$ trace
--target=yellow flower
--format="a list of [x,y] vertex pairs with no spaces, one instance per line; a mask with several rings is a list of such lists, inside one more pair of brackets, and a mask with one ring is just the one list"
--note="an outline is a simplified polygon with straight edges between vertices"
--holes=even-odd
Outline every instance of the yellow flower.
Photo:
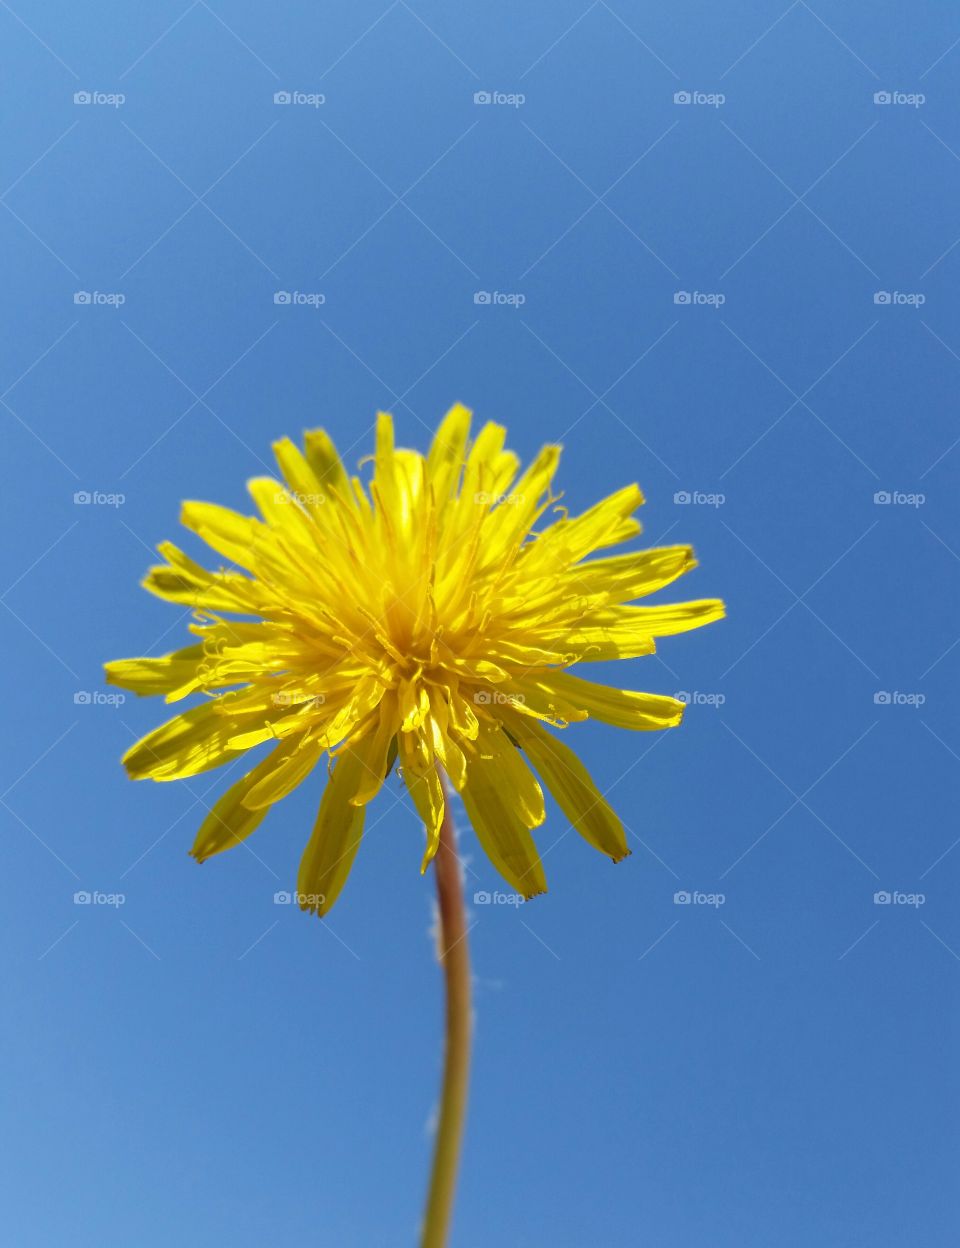
[[[440,767],[458,791],[481,843],[497,870],[526,899],[546,890],[546,877],[531,833],[546,817],[540,779],[580,835],[616,862],[629,854],[622,825],[575,754],[549,730],[591,717],[622,728],[648,730],[679,725],[685,707],[675,698],[597,685],[569,672],[574,663],[652,655],[656,639],[721,619],[724,605],[715,599],[654,606],[623,605],[660,589],[696,565],[691,547],[675,546],[586,559],[641,532],[632,514],[644,499],[636,484],[621,490],[573,518],[550,490],[561,448],[547,445],[522,475],[501,426],[488,422],[470,444],[470,412],[459,404],[445,416],[427,456],[395,447],[392,417],[379,414],[370,485],[348,475],[324,430],[306,432],[304,453],[287,438],[273,446],[285,485],[265,476],[248,483],[261,520],[201,501],[184,503],[180,520],[233,566],[208,572],[168,542],[158,548],[167,563],[150,569],[143,586],[163,599],[193,608],[195,644],[162,657],[121,660],[106,664],[107,681],[137,693],[178,701],[199,690],[208,697],[139,740],[122,759],[131,778],[164,781],[193,776],[233,761],[250,748],[269,741],[273,749],[217,801],[204,820],[191,852],[199,862],[242,841],[258,827],[269,809],[305,779],[326,752],[334,761],[297,879],[301,907],[326,914],[345,883],[360,842],[366,809],[396,762],[427,832],[423,871],[437,850],[445,799]],[[535,528],[550,507],[554,517]]]

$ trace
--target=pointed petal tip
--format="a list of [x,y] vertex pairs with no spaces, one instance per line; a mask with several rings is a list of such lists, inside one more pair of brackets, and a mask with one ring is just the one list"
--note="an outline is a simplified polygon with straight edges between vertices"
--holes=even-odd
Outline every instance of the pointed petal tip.
[[435,858],[439,845],[439,829],[431,842],[428,838],[428,844],[421,862],[420,871],[421,876],[425,875],[428,868]]
[[134,759],[137,748],[137,743],[128,749],[122,756],[120,760],[121,764],[128,779],[135,781],[148,778],[148,772],[137,766]]

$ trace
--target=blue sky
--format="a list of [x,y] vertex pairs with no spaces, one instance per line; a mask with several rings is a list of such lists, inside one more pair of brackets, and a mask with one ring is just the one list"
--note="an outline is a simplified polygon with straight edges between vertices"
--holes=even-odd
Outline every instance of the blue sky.
[[[5,542],[2,564],[8,723],[0,813],[5,825],[4,1236],[11,1245],[257,1246],[294,1239],[346,1247],[416,1242],[439,1068],[440,981],[431,950],[432,880],[419,877],[421,833],[395,782],[378,799],[348,888],[325,925],[273,900],[292,885],[320,788],[306,783],[249,843],[198,870],[185,855],[219,776],[173,786],[128,783],[118,756],[164,713],[158,703],[103,701],[102,660],[183,645],[185,620],[137,588],[157,540],[176,538],[179,500],[194,497],[240,507],[275,438],[323,423],[354,463],[368,451],[375,410],[393,410],[403,443],[419,447],[454,400],[506,425],[519,454],[564,441],[560,484],[573,510],[635,479],[647,494],[644,541],[693,541],[701,562],[683,589],[728,600],[729,617],[617,672],[625,684],[691,698],[683,730],[648,738],[583,724],[575,743],[629,827],[634,856],[614,870],[551,812],[542,838],[551,893],[526,907],[470,903],[478,1022],[473,1097],[453,1244],[575,1247],[955,1243],[958,1075],[957,639],[960,103],[958,15],[935,4],[572,2],[448,6],[429,0],[345,4],[16,0],[2,7],[6,141],[3,150]],[[499,884],[464,827],[470,898]]]

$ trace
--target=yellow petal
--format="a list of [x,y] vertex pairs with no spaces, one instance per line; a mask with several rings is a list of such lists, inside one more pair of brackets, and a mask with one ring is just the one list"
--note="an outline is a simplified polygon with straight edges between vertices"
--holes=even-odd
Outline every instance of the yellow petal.
[[350,800],[356,805],[366,805],[376,796],[385,781],[388,771],[388,758],[392,743],[397,734],[397,711],[395,695],[391,692],[384,696],[374,715],[373,721],[363,733],[351,738],[350,747],[362,764],[359,783],[356,793]]
[[641,657],[656,653],[656,643],[650,633],[639,628],[635,622],[624,622],[590,626],[585,623],[559,633],[554,644],[581,662],[594,662]]
[[354,493],[334,443],[323,428],[305,432],[304,438],[306,458],[321,489],[335,494],[340,502],[351,505],[355,503]]
[[447,413],[436,432],[427,459],[427,470],[438,505],[443,506],[457,488],[464,463],[472,413],[461,404],[456,404]]
[[[496,726],[482,731],[473,749],[477,750],[489,767],[490,774],[497,773],[499,786],[509,798],[511,806],[524,826],[532,829],[542,824],[545,818],[545,809],[542,789],[531,772],[524,758],[500,727]],[[473,763],[472,756],[468,762],[468,784]]]
[[466,782],[461,795],[473,827],[487,855],[495,867],[509,884],[527,899],[546,891],[546,880],[541,860],[530,832],[516,811],[496,763],[478,755],[469,757]]
[[[377,679],[367,677],[356,681],[350,691],[349,699],[341,709],[337,709],[328,719],[321,718],[319,727],[325,748],[333,749],[350,736],[365,717],[376,708],[384,695],[383,687]],[[336,703],[332,697],[329,703],[331,709],[335,707]],[[324,709],[329,705],[325,702]]]
[[686,705],[673,697],[619,689],[583,680],[566,672],[551,672],[543,677],[543,684],[554,689],[560,697],[584,711],[591,717],[618,727],[636,730],[653,730],[676,726],[681,722]]
[[545,557],[556,558],[561,554],[570,562],[577,562],[593,551],[618,544],[639,533],[642,527],[631,515],[645,500],[638,485],[631,485],[609,496],[576,518],[563,518],[547,528],[529,549],[528,560],[535,564]]
[[505,427],[488,421],[481,429],[469,450],[463,472],[460,493],[448,511],[446,539],[439,559],[438,582],[458,568],[463,576],[464,560],[471,550],[467,538],[472,534],[478,540],[482,524],[494,502],[497,488],[503,477]]
[[263,773],[251,787],[242,802],[250,811],[266,808],[287,796],[312,772],[323,750],[319,740],[306,732],[302,736],[289,738],[276,748],[265,762],[271,765],[263,767]]
[[587,595],[602,594],[610,601],[623,602],[642,597],[661,589],[698,565],[692,547],[684,544],[670,547],[655,548],[579,563],[569,570],[570,592]]
[[267,529],[254,519],[218,505],[195,501],[185,501],[181,509],[181,523],[199,536],[213,549],[240,566],[252,569],[255,562],[253,552],[255,544],[266,536]]
[[472,704],[455,689],[450,689],[448,693],[448,704],[451,723],[459,735],[466,739],[471,740],[476,738],[479,730],[479,722]]
[[165,781],[192,776],[219,766],[236,756],[236,751],[257,744],[270,738],[273,733],[267,723],[256,729],[246,728],[245,733],[240,734],[238,721],[232,719],[221,704],[226,698],[214,698],[178,716],[150,732],[127,751],[122,760],[131,778]]
[[506,496],[499,494],[495,495],[496,509],[485,530],[486,549],[482,567],[494,563],[514,548],[514,543],[525,536],[534,520],[541,512],[541,501],[551,482],[559,463],[560,446],[548,445],[543,448]]
[[313,553],[316,530],[304,509],[297,504],[295,497],[273,478],[264,476],[250,479],[247,483],[248,490],[257,505],[265,522],[271,527],[278,530],[299,545]]
[[366,807],[353,805],[351,801],[358,790],[362,775],[363,764],[355,753],[347,747],[339,756],[323,795],[314,829],[300,864],[297,887],[301,909],[324,916],[334,904],[348,877],[362,837]]
[[543,720],[560,727],[587,719],[589,714],[560,693],[554,683],[553,678],[560,673],[553,671],[539,671],[526,674],[504,686],[501,694],[509,699],[510,707],[526,716]]
[[179,689],[193,679],[204,655],[204,648],[201,643],[154,658],[134,658],[112,661],[104,665],[107,683],[118,686],[141,696],[168,694]]
[[450,725],[449,710],[446,702],[441,698],[431,699],[431,715],[429,721],[430,742],[435,756],[443,767],[454,788],[459,791],[462,787],[466,777],[466,762],[464,752],[454,739],[449,730]]
[[329,487],[320,482],[312,467],[298,447],[288,437],[272,443],[272,448],[279,467],[292,495],[303,508],[315,516],[320,516],[322,507],[331,499]]
[[423,743],[417,740],[413,734],[399,734],[399,757],[403,778],[425,827],[426,835],[426,847],[421,866],[421,874],[425,872],[438,849],[445,807],[443,788],[431,752],[423,748]]
[[613,607],[587,615],[583,621],[585,626],[596,624],[609,627],[619,631],[656,637],[673,635],[695,629],[723,618],[725,614],[725,606],[721,600],[709,599],[642,607],[625,606]]
[[250,793],[275,765],[276,756],[285,748],[281,745],[224,793],[209,811],[199,830],[190,853],[200,864],[216,854],[233,847],[249,836],[260,824],[270,807],[264,805],[253,810],[245,804]]
[[598,661],[632,658],[654,653],[656,648],[654,638],[678,634],[701,627],[724,617],[726,608],[721,600],[699,600],[646,607],[613,606],[585,612],[574,626],[558,632],[549,639],[559,648],[565,646],[576,653],[582,661]]
[[248,614],[255,613],[262,608],[267,596],[262,586],[239,573],[209,572],[191,560],[172,543],[164,542],[158,546],[159,552],[168,560],[169,566],[162,565],[151,568],[142,584],[148,591],[165,600],[200,609],[223,610]]
[[622,823],[600,793],[582,762],[572,750],[540,726],[528,721],[515,721],[518,738],[526,754],[573,827],[594,847],[618,862],[629,854]]

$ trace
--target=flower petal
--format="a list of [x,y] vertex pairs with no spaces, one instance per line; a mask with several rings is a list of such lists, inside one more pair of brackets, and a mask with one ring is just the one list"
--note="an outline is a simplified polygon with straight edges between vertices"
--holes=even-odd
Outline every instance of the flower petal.
[[392,691],[385,695],[371,718],[366,730],[351,738],[350,747],[362,764],[358,789],[350,801],[355,805],[366,805],[378,794],[389,772],[388,759],[392,743],[397,733],[397,719],[396,698]]
[[425,872],[438,849],[445,808],[445,797],[432,752],[422,738],[418,739],[414,733],[400,733],[399,738],[399,757],[403,778],[425,827],[426,835],[426,847],[421,866],[421,875]]
[[586,595],[605,594],[610,602],[624,602],[645,596],[664,587],[698,565],[692,547],[687,545],[677,545],[671,547],[653,548],[576,564],[569,572],[571,591]]
[[361,840],[365,816],[365,807],[352,804],[351,800],[359,791],[364,769],[360,756],[348,747],[340,753],[324,792],[314,829],[300,864],[297,887],[301,909],[324,916],[334,904],[348,877]]
[[618,544],[642,531],[639,522],[632,518],[632,514],[644,501],[643,491],[635,484],[624,488],[598,503],[577,518],[564,517],[545,530],[536,541],[528,547],[527,559],[535,563],[545,557],[556,558],[560,551],[571,562],[576,562],[595,550]]
[[546,815],[542,790],[523,756],[499,725],[482,732],[475,747],[498,775],[500,786],[505,794],[509,795],[511,806],[525,827],[532,829],[539,826],[544,822]]
[[165,781],[192,776],[219,766],[236,756],[236,751],[265,741],[273,735],[269,722],[253,729],[247,720],[243,731],[221,705],[229,695],[222,698],[214,698],[172,719],[150,732],[131,747],[121,759],[131,778]]
[[551,672],[544,675],[542,684],[555,690],[559,696],[587,713],[590,717],[615,726],[635,730],[654,730],[676,726],[681,722],[686,705],[673,697],[642,692],[623,690],[583,680],[566,672]]
[[256,520],[222,506],[198,501],[185,501],[181,508],[181,523],[200,537],[215,551],[238,565],[252,570],[255,563],[253,552],[256,541],[267,535],[268,530]]
[[481,567],[499,564],[526,535],[531,525],[542,512],[542,498],[547,491],[559,464],[561,447],[547,444],[539,453],[505,497],[498,493],[491,499],[496,505],[487,523],[484,535],[486,547]]
[[142,584],[144,588],[164,600],[201,609],[216,611],[221,610],[244,614],[256,614],[268,599],[262,585],[238,573],[226,572],[211,573],[190,559],[171,542],[163,542],[157,548],[168,561],[168,565],[152,566]]
[[539,725],[529,720],[520,720],[516,725],[518,739],[528,757],[573,827],[594,847],[618,862],[629,855],[623,825],[597,788],[584,765],[574,752]]
[[712,599],[643,607],[612,606],[584,612],[576,624],[565,631],[548,634],[545,639],[559,647],[564,645],[577,652],[581,661],[598,661],[633,658],[656,652],[655,638],[673,635],[695,629],[725,617],[725,607],[723,601]]
[[322,490],[335,494],[338,500],[345,504],[353,506],[356,502],[351,484],[335,446],[332,440],[323,428],[305,432],[304,441],[306,458]]
[[513,803],[512,797],[504,782],[502,771],[494,759],[472,754],[468,757],[467,778],[461,796],[475,831],[486,853],[505,880],[527,899],[546,891],[547,887],[543,867],[532,836]]
[[161,656],[117,660],[104,664],[107,683],[123,688],[140,696],[148,696],[173,693],[193,679],[204,656],[203,644],[197,644]]
[[311,773],[324,750],[318,737],[307,732],[298,737],[287,738],[264,762],[271,765],[263,768],[263,772],[242,799],[244,806],[251,810],[268,808],[288,795]]
[[287,437],[273,443],[272,448],[282,475],[297,503],[312,515],[319,516],[322,508],[330,498],[329,488],[319,481],[314,470],[298,447]]
[[427,470],[438,506],[442,509],[457,488],[464,463],[472,413],[461,404],[456,404],[447,413],[436,432],[427,459]]
[[190,853],[199,863],[240,843],[257,829],[267,813],[269,806],[250,809],[244,800],[275,764],[276,755],[285,748],[281,745],[224,793],[209,811],[198,832]]
[[597,625],[635,635],[656,637],[673,635],[692,630],[721,619],[725,614],[725,604],[719,599],[706,599],[677,603],[672,603],[653,606],[620,606],[607,608],[587,615],[583,621],[584,627]]
[[565,647],[568,654],[574,655],[577,662],[596,662],[640,657],[656,653],[656,641],[647,631],[638,631],[636,624],[631,623],[588,626],[585,622],[559,634],[554,644]]

